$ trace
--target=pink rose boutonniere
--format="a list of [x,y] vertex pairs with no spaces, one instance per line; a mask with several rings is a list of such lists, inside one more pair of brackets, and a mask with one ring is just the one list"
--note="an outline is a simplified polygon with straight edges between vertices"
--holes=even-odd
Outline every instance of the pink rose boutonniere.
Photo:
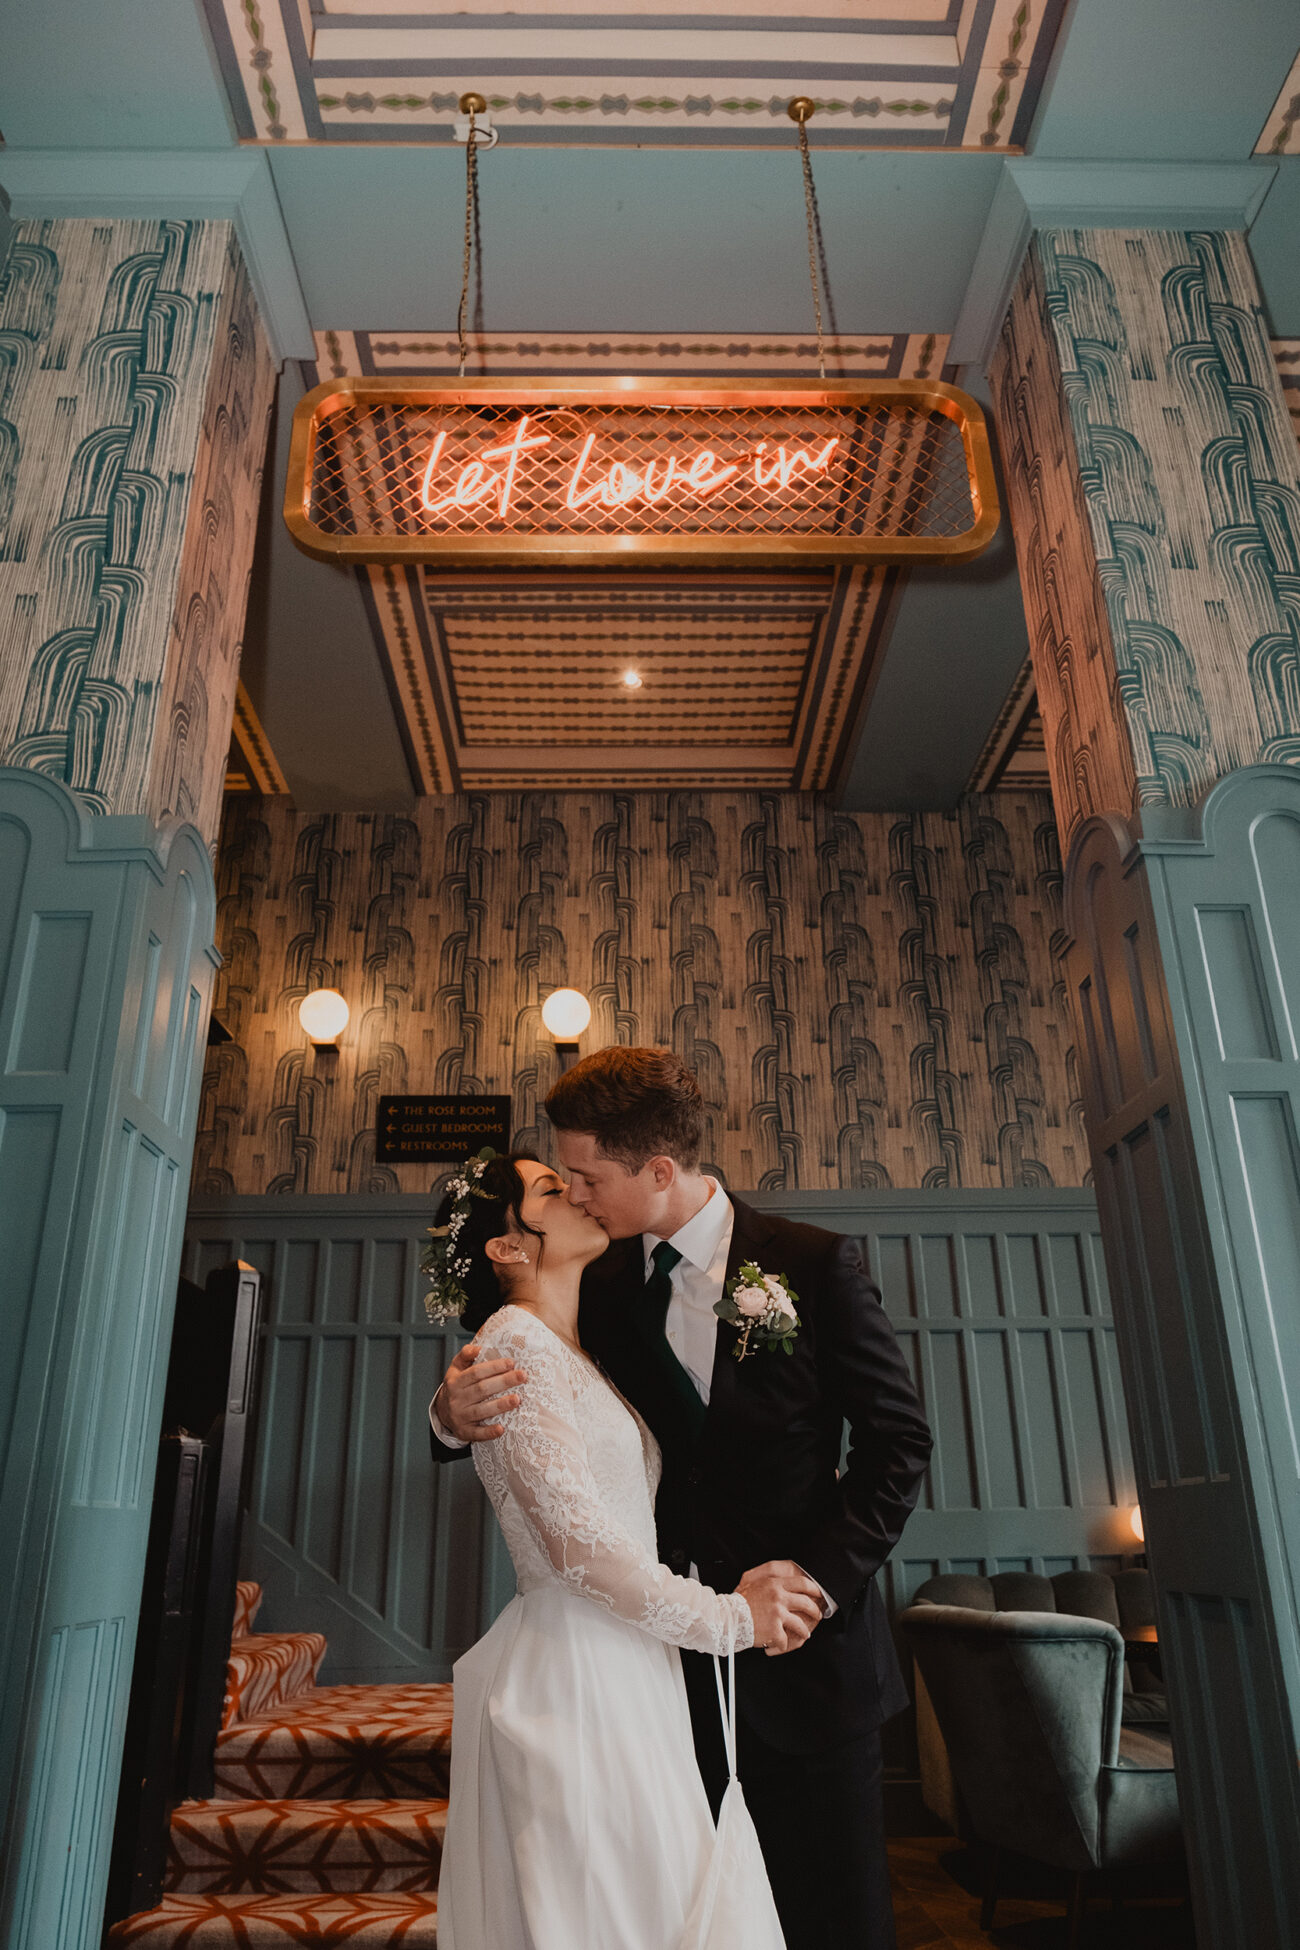
[[723,1299],[713,1308],[717,1316],[742,1329],[732,1352],[739,1361],[761,1348],[771,1351],[780,1348],[789,1356],[800,1326],[796,1296],[782,1276],[766,1274],[753,1262],[745,1262],[727,1284]]

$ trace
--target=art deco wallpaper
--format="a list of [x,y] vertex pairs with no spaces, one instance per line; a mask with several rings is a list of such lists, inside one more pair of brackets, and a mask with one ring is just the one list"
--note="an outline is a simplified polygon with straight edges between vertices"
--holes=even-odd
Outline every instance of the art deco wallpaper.
[[[545,1151],[549,1134],[539,1106],[557,1072],[557,1053],[540,1020],[540,1002],[557,985],[585,989],[595,1011],[583,1051],[613,1043],[670,1043],[696,1066],[708,1105],[707,1160],[733,1188],[1079,1186],[1088,1172],[1065,1000],[1052,955],[1062,871],[1049,799],[1033,792],[967,799],[955,815],[843,814],[813,794],[524,793],[425,799],[411,815],[307,815],[271,801],[232,800],[218,858],[222,969],[214,1008],[233,1039],[209,1052],[196,1157],[196,1193],[421,1191],[440,1168],[374,1162],[377,1097],[405,1091],[511,1094],[516,1137]],[[317,1062],[297,1021],[297,1003],[316,985],[341,989],[353,1012],[336,1064]]]
[[64,781],[94,813],[181,814],[213,840],[218,820],[274,368],[229,221],[33,219],[20,222],[0,282],[0,759]]
[[1282,388],[1287,349],[1271,347],[1245,239],[1231,232],[1041,231],[1029,253],[991,370],[1049,762],[1066,840],[1084,818],[1109,809],[1128,816],[1144,805],[1191,805],[1228,771],[1261,762],[1300,763],[1300,635],[1295,594],[1300,558],[1300,461]]

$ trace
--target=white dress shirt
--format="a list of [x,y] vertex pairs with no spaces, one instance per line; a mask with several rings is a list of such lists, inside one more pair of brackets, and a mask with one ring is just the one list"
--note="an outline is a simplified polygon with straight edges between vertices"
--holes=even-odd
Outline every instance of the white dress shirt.
[[[709,1401],[718,1322],[714,1306],[723,1298],[734,1219],[734,1207],[718,1182],[707,1178],[711,1194],[703,1206],[670,1237],[669,1242],[682,1256],[669,1275],[671,1290],[665,1325],[666,1339],[706,1406]],[[647,1233],[642,1235],[646,1279],[654,1269],[653,1254],[661,1236]],[[829,1594],[817,1584],[825,1617],[837,1609]],[[699,1577],[696,1565],[690,1566],[692,1576]]]
[[[666,1339],[705,1404],[709,1402],[718,1319],[713,1309],[723,1296],[734,1217],[730,1200],[717,1182],[709,1178],[710,1194],[704,1205],[667,1240],[682,1257],[670,1273],[671,1292],[665,1324]],[[642,1235],[645,1275],[648,1281],[654,1269],[653,1253],[662,1236],[646,1233]]]

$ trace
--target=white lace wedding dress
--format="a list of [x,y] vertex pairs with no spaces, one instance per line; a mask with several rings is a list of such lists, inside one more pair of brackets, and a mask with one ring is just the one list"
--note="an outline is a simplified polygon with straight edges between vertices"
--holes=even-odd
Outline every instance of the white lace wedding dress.
[[661,1459],[654,1437],[597,1368],[529,1313],[508,1305],[491,1318],[479,1340],[484,1358],[502,1356],[525,1367],[530,1379],[501,1439],[474,1446],[474,1459],[502,1527],[517,1573],[518,1593],[485,1636],[454,1667],[454,1729],[449,1811],[439,1891],[438,1950],[666,1950],[733,1939],[765,1950],[783,1943],[756,1843],[750,1850],[743,1888],[710,1905],[730,1910],[721,1937],[711,1921],[700,1927],[700,1891],[719,1884],[713,1821],[696,1764],[678,1647],[720,1654],[752,1645],[752,1618],[744,1600],[674,1575],[658,1562],[653,1507]]

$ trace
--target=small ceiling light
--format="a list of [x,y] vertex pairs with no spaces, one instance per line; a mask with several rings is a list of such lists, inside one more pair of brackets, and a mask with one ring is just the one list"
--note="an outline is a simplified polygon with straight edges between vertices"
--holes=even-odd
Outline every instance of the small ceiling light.
[[632,691],[642,688],[643,680],[640,674],[632,668],[623,672],[621,681],[625,688]]
[[552,992],[542,1005],[542,1021],[549,1033],[560,1043],[575,1043],[578,1036],[589,1026],[592,1013],[590,1003],[582,992],[569,988],[562,988]]
[[1130,1510],[1130,1524],[1134,1537],[1140,1542],[1144,1542],[1144,1525],[1142,1512],[1140,1504],[1135,1504]]
[[314,1046],[327,1048],[336,1045],[338,1038],[346,1027],[350,1016],[349,1006],[342,994],[333,989],[318,989],[307,995],[299,1006],[299,1020]]

